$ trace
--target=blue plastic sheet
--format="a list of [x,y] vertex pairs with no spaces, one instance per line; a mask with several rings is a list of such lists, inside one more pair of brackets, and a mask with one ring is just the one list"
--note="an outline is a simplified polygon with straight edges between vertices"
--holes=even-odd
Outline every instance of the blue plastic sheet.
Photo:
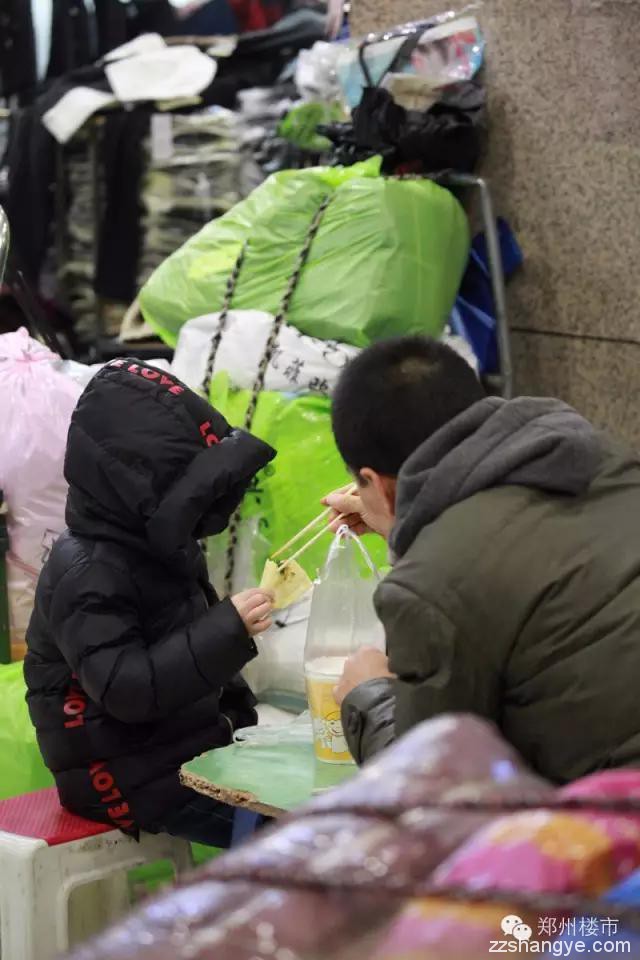
[[[496,312],[490,273],[486,239],[483,232],[474,237],[471,248],[469,261],[449,323],[453,333],[463,337],[471,346],[477,358],[480,374],[497,372],[499,367]],[[522,251],[508,223],[499,217],[497,224],[505,280],[509,279],[523,263]]]

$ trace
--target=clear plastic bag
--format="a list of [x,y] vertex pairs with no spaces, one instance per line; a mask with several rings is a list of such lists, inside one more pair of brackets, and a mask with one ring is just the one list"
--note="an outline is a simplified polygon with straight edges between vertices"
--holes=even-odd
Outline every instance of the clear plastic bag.
[[301,97],[306,101],[332,102],[341,98],[341,89],[337,71],[337,66],[342,54],[341,49],[338,45],[328,43],[324,41],[317,41],[310,50],[303,50],[299,52],[295,73],[295,83]]
[[[342,91],[349,107],[354,108],[359,104],[365,86],[382,84],[387,76],[402,75],[413,75],[422,79],[427,87],[434,90],[472,79],[482,66],[485,42],[477,20],[472,14],[481,4],[473,3],[458,12],[449,11],[427,20],[405,23],[380,34],[353,41],[342,48],[336,68]],[[415,45],[405,46],[409,37],[419,34]]]
[[[277,612],[273,625],[266,633],[255,638],[258,655],[245,666],[242,672],[244,678],[261,702],[268,702],[283,709],[302,710],[305,704],[305,691],[303,662],[307,623],[311,598],[307,596],[287,610]],[[255,586],[258,581],[260,566],[269,552],[269,542],[265,540],[260,515],[252,515],[242,520],[239,527],[235,558],[232,593],[236,593]],[[207,560],[209,576],[219,596],[225,596],[225,574],[227,563],[228,531],[207,540]]]
[[255,638],[258,654],[243,670],[243,676],[259,700],[286,709],[303,709],[305,705],[304,652],[311,597],[306,595],[301,601],[284,611],[279,611],[275,617],[273,626],[264,634]]
[[330,763],[352,763],[342,726],[340,709],[334,698],[334,687],[341,677],[346,659],[364,645],[384,649],[384,630],[375,612],[373,594],[379,580],[379,575],[362,541],[345,525],[340,528],[332,544],[321,578],[314,588],[306,641],[304,666],[306,686],[314,733],[314,747],[317,759]]
[[312,739],[312,725],[309,711],[305,711],[287,723],[276,725],[267,724],[244,728],[234,732],[234,742],[246,747],[257,746],[288,744],[309,744]]
[[346,658],[363,646],[373,646],[383,650],[385,646],[383,627],[376,614],[373,602],[373,595],[380,579],[380,575],[363,542],[345,524],[337,533],[330,548],[326,563],[319,579],[314,587],[305,650],[305,664],[319,657],[335,657]]

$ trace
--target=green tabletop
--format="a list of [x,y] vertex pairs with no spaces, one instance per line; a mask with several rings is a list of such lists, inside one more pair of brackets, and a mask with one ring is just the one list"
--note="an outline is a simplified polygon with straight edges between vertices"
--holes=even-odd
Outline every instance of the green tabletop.
[[236,744],[205,753],[182,767],[182,779],[185,784],[195,790],[235,806],[245,807],[269,816],[280,816],[309,800],[313,794],[327,789],[354,775],[357,769],[355,764],[338,765],[316,761],[312,744],[294,743],[295,744],[249,745]]

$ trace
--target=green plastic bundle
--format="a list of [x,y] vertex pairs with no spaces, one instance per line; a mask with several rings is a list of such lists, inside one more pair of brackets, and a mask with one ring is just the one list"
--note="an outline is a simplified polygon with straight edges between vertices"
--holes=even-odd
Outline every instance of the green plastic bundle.
[[23,674],[23,664],[19,662],[0,666],[0,800],[53,785],[53,779],[43,762],[36,739],[35,730],[31,722],[25,698],[26,690]]
[[[262,521],[259,541],[256,546],[254,574],[258,579],[267,556],[284,544],[321,511],[320,499],[327,493],[348,483],[350,479],[333,439],[330,416],[330,399],[318,396],[295,397],[266,391],[260,395],[252,428],[253,433],[276,448],[279,454],[271,466],[260,474],[256,490],[248,494],[243,505],[243,518],[259,515]],[[242,425],[249,398],[249,391],[231,389],[226,375],[220,374],[213,379],[211,401],[233,425]],[[316,544],[300,559],[312,579],[324,564],[330,542],[328,537]],[[386,564],[386,551],[381,539],[376,537],[367,545],[376,563],[380,566]]]
[[311,223],[324,199],[330,199],[288,311],[287,321],[307,335],[364,346],[382,337],[420,332],[439,337],[453,305],[468,255],[469,231],[466,214],[451,193],[428,180],[404,180],[381,178],[379,157],[350,167],[304,169],[278,172],[222,217],[211,222],[166,260],[143,287],[139,300],[143,315],[168,344],[175,345],[180,328],[188,319],[221,310],[228,279],[244,246],[246,251],[232,303],[235,309],[257,309],[277,314]]
[[347,118],[341,105],[337,103],[307,102],[292,109],[281,122],[278,128],[278,135],[302,149],[318,153],[327,152],[333,145],[329,139],[318,132],[318,125],[344,122]]

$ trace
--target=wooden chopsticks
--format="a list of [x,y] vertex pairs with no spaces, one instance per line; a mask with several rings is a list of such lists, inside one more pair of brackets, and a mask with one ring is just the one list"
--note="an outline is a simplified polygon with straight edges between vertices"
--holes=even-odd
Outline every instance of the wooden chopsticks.
[[[282,555],[291,547],[300,541],[304,536],[312,531],[318,524],[327,520],[331,514],[333,508],[327,508],[297,533],[286,543],[274,553],[270,557],[274,560]],[[281,561],[281,565],[294,561],[323,536],[328,531],[326,524],[292,555],[285,561]],[[357,484],[354,483],[341,492],[345,495],[352,495],[357,489]],[[335,520],[346,519],[347,514],[341,514]]]

